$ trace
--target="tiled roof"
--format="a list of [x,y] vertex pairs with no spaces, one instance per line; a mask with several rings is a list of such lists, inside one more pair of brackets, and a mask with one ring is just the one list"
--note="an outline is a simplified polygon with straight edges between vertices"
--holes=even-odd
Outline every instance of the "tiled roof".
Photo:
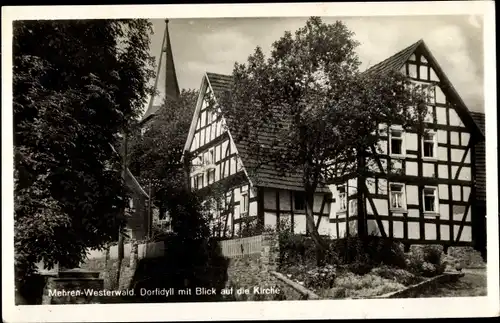
[[[129,168],[127,166],[125,174],[122,173],[122,176],[128,188],[134,192],[144,196],[145,198],[149,198],[148,194],[145,191],[135,177],[131,172]],[[115,154],[119,155],[119,154],[116,150],[113,145],[109,144],[112,150]]]
[[435,71],[441,82],[441,88],[449,98],[455,102],[456,111],[462,119],[466,125],[470,128],[472,132],[479,140],[483,139],[479,129],[473,120],[468,109],[458,93],[424,42],[421,38],[420,40],[370,68],[362,73],[367,75],[382,74],[392,71],[399,71],[414,52],[418,51],[426,55],[430,63],[434,67]]
[[[486,156],[485,147],[485,142],[483,141],[476,144],[475,148],[476,156],[475,164],[476,168],[476,179],[477,199],[484,201],[486,200],[486,167],[485,154]],[[474,112],[470,112],[475,122],[481,130],[484,135],[485,132],[485,117],[484,113]]]
[[381,74],[386,73],[390,71],[399,70],[403,65],[410,57],[418,46],[424,41],[419,39],[419,41],[398,52],[392,56],[369,68],[363,73],[366,74]]
[[207,76],[212,89],[213,90],[216,97],[223,93],[225,91],[230,90],[232,82],[232,77],[228,75],[206,72]]
[[144,122],[151,117],[157,113],[161,107],[161,105],[153,105],[149,107],[148,108],[146,112],[142,118],[141,122]]
[[[236,147],[244,165],[248,172],[250,178],[256,186],[293,190],[303,190],[302,176],[301,172],[288,173],[285,177],[277,168],[273,166],[270,160],[265,161],[265,156],[260,156],[259,160],[257,160],[251,150],[255,147],[246,140],[233,137]],[[224,91],[230,90],[232,81],[231,76],[214,73],[206,73],[210,84],[217,99]],[[258,139],[259,143],[271,146],[275,145],[274,141],[275,137],[271,128],[259,128]],[[226,117],[227,124],[229,129],[232,134],[238,134],[238,120],[231,120]],[[320,191],[326,191],[325,187],[317,190]],[[279,111],[274,112],[279,114]]]
[[[478,135],[478,141],[481,141],[481,135],[478,125],[473,121],[469,111],[450,82],[433,57],[423,40],[420,40],[415,43],[398,52],[392,56],[366,70],[363,74],[368,75],[376,74],[380,75],[392,71],[399,71],[404,64],[417,49],[424,52],[428,55],[431,62],[434,62],[438,76],[444,84],[443,89],[447,94],[454,98],[457,103],[457,112],[463,118],[465,123],[471,127],[473,133]],[[258,180],[261,186],[289,189],[302,189],[302,177],[301,172],[287,176],[282,176],[274,167],[268,166],[261,166],[257,172]],[[230,90],[232,80],[231,76],[214,73],[207,73],[208,79],[216,97],[226,90]],[[241,156],[244,165],[251,168],[257,162],[252,160],[248,151],[249,146],[234,138],[236,147]],[[259,129],[259,141],[270,142],[275,138],[272,132]],[[237,132],[237,121],[228,120],[228,126],[231,132]],[[480,171],[478,171],[478,182],[480,177]]]

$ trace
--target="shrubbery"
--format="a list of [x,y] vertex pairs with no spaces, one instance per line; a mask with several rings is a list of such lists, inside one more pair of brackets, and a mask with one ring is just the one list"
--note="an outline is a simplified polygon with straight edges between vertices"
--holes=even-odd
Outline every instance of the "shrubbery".
[[412,246],[409,253],[408,252],[406,260],[407,270],[416,275],[427,277],[435,276],[441,274],[445,271],[446,267],[446,263],[444,260],[445,256],[443,251],[443,247],[439,245],[426,245],[422,246]]
[[335,287],[325,291],[326,298],[365,298],[377,296],[402,289],[405,286],[394,280],[383,278],[374,274],[368,274],[361,276],[351,273],[346,273],[335,281]]
[[371,235],[364,240],[357,236],[351,236],[331,242],[331,248],[338,257],[338,264],[348,267],[352,272],[358,274],[366,274],[374,267],[383,264],[399,268],[405,268],[405,257],[402,245],[389,239]]
[[445,271],[447,263],[442,246],[432,245],[414,246],[405,254],[403,245],[397,241],[372,235],[363,240],[357,236],[351,236],[336,240],[327,240],[329,247],[327,251],[326,264],[322,266],[317,266],[317,247],[310,237],[294,234],[287,222],[280,224],[279,240],[280,246],[280,270],[294,280],[315,291],[319,291],[328,298],[365,297],[379,295],[419,283],[426,278],[441,274]]
[[384,266],[377,267],[372,269],[371,273],[375,275],[379,276],[383,278],[395,281],[403,285],[408,286],[416,284],[422,281],[423,278],[412,273],[404,269],[390,267],[383,265]]

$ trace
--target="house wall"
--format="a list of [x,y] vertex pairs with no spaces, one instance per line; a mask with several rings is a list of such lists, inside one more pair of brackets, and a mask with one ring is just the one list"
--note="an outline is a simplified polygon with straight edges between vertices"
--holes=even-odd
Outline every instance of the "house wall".
[[133,194],[131,198],[132,203],[126,211],[127,215],[127,233],[130,239],[137,240],[146,240],[150,225],[148,215],[148,202],[145,196],[138,194]]
[[[189,147],[192,155],[191,164],[191,186],[193,190],[206,190],[213,199],[207,199],[207,203],[211,203],[212,217],[210,225],[213,235],[219,237],[235,237],[241,234],[242,223],[257,223],[257,210],[256,189],[251,187],[249,182],[244,173],[241,160],[237,153],[237,149],[228,132],[219,110],[209,107],[209,101],[213,96],[208,86],[203,85],[200,99],[200,108],[192,141]],[[214,184],[220,184],[218,189]]]
[[[424,156],[424,136],[413,132],[402,132],[402,153],[396,156],[391,149],[392,130],[404,130],[395,126],[390,128],[385,125],[380,125],[378,135],[380,140],[375,154],[367,159],[368,167],[372,175],[364,179],[364,184],[360,184],[357,178],[351,178],[349,186],[363,194],[366,211],[366,224],[368,233],[382,234],[412,243],[440,243],[449,245],[458,244],[471,244],[472,240],[471,220],[473,209],[470,205],[474,199],[473,174],[474,143],[470,130],[466,127],[455,109],[451,98],[446,96],[434,67],[429,64],[427,59],[416,52],[401,70],[409,75],[415,84],[429,86],[430,101],[428,107],[429,113],[425,120],[427,130],[433,137],[433,145],[432,156]],[[332,237],[340,237],[348,231],[353,220],[356,221],[356,213],[350,214],[359,202],[357,192],[349,192],[348,212],[332,212],[330,222],[334,225]],[[390,190],[392,184],[401,184],[403,189],[403,208],[392,208]],[[435,212],[425,211],[425,201],[424,192],[427,188],[435,190]],[[333,209],[338,211],[338,196],[334,187],[334,197],[337,201]],[[346,181],[337,184],[346,185]]]
[[[250,187],[250,185],[246,182],[244,182],[239,185],[235,186],[224,192],[220,200],[219,206],[212,202],[213,217],[210,224],[213,234],[218,237],[222,237],[231,238],[240,236],[245,225],[256,225],[258,208],[256,194],[257,194],[256,189]],[[244,207],[243,203],[246,203],[246,207]]]
[[[294,228],[294,233],[302,234],[306,234],[306,220],[305,209],[298,209],[295,200],[300,192],[288,190],[266,188],[262,190],[263,211],[264,225],[275,228],[283,220],[287,220]],[[319,234],[326,235],[330,234],[329,218],[330,210],[330,194],[320,193],[316,193],[314,197],[314,204],[313,208],[314,220],[318,229]]]
[[[334,185],[330,185],[329,188],[331,190],[333,198],[333,202],[331,206],[331,211],[329,215],[330,231],[330,236],[335,239],[344,237],[347,235],[353,235],[357,234],[358,221],[356,208],[357,206],[357,182],[356,178],[351,178]],[[341,208],[340,193],[340,187],[344,187],[346,196],[345,208]]]

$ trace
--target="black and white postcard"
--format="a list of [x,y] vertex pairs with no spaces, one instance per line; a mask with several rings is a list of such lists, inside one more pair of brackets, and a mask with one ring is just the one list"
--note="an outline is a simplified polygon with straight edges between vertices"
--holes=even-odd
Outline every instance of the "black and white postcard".
[[327,318],[486,317],[499,314],[495,31],[494,3],[489,1],[433,2],[116,6],[6,7],[2,9],[2,238],[3,317],[7,322],[96,321],[311,319]]

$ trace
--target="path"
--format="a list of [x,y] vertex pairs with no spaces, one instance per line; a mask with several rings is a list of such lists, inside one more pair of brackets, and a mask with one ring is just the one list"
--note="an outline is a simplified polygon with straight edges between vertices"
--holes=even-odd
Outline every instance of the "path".
[[462,297],[485,296],[487,295],[487,282],[486,269],[464,269],[463,271],[465,275],[455,282],[453,282],[442,284],[435,288],[427,291],[420,295],[420,297]]

